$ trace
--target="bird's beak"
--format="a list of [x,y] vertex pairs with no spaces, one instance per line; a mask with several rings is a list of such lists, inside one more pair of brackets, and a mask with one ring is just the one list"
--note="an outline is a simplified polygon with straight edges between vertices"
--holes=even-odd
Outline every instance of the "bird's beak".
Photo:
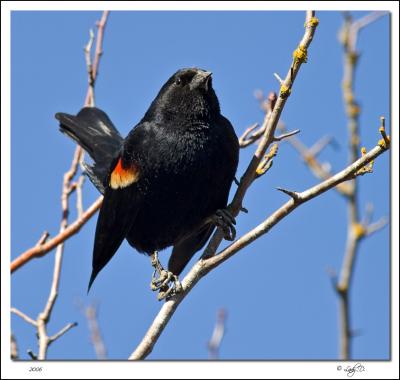
[[191,89],[198,88],[202,88],[206,90],[207,92],[209,85],[209,83],[211,78],[212,72],[208,71],[199,71],[195,76],[192,81],[190,85]]

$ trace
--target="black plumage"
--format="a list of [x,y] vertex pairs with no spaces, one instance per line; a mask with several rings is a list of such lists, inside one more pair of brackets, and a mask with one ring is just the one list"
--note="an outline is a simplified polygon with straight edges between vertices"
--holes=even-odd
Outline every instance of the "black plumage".
[[96,108],[84,108],[75,116],[57,112],[56,117],[60,122],[60,129],[80,144],[89,154],[94,161],[94,165],[86,165],[87,174],[100,192],[104,194],[104,200],[98,217],[93,254],[93,268],[89,288],[97,275],[113,256],[125,238],[136,250],[150,255],[173,244],[173,250],[168,265],[168,271],[178,276],[195,253],[203,247],[215,227],[212,217],[217,210],[226,208],[230,189],[237,168],[239,147],[237,138],[231,123],[221,114],[218,99],[212,87],[211,73],[195,68],[181,69],[165,83],[143,118],[124,140],[104,112]]

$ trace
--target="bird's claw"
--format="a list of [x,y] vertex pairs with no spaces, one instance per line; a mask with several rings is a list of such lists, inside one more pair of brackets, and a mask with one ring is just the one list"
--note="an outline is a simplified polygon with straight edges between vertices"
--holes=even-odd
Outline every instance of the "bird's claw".
[[223,231],[224,237],[225,240],[232,241],[235,239],[236,235],[236,231],[235,227],[236,223],[235,219],[231,213],[228,209],[218,209],[212,218],[213,223]]
[[[155,269],[152,276],[152,280],[150,286],[152,291],[159,291],[157,298],[158,300],[167,299],[178,293],[182,290],[182,286],[179,280],[178,276],[174,275],[172,272],[164,270],[164,269],[159,261],[157,252],[154,252],[151,258],[152,265]],[[156,274],[159,274],[158,279]],[[172,285],[168,285],[172,282]]]
[[[170,272],[166,273],[170,274],[168,282],[164,282],[165,284],[166,285],[162,285],[159,289],[159,293],[157,297],[158,300],[162,300],[165,299],[167,300],[174,295],[182,291],[182,286],[179,280],[178,276],[175,275]],[[171,281],[172,285],[168,286]]]

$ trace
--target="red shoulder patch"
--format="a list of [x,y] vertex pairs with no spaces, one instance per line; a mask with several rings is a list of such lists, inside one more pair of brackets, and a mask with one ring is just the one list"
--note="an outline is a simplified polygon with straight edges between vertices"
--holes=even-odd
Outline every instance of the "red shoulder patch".
[[121,157],[119,159],[114,169],[111,174],[109,184],[112,189],[124,188],[138,181],[139,177],[139,171],[138,167],[134,164],[127,168],[123,166]]

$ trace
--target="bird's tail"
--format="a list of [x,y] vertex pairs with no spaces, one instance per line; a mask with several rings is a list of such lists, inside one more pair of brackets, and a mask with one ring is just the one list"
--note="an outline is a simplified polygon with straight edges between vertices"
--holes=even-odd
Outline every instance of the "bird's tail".
[[100,109],[93,107],[84,107],[76,116],[64,113],[58,113],[54,116],[60,121],[60,131],[64,133],[77,142],[90,156],[95,163],[92,165],[84,163],[85,170],[90,179],[99,191],[104,194],[104,183],[108,174],[109,168],[112,161],[118,153],[122,145],[123,139],[107,115]]

